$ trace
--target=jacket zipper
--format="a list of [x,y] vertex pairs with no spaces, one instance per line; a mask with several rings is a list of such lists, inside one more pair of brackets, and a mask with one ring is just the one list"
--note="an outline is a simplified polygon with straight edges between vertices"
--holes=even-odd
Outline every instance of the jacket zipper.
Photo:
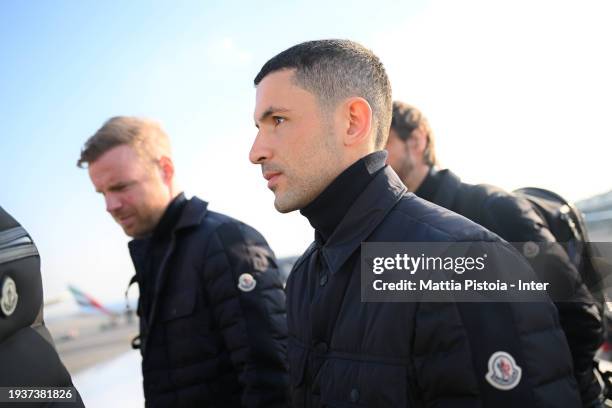
[[0,264],[6,263],[32,256],[37,256],[38,252],[32,240],[29,236],[26,230],[21,227],[16,227],[0,232]]

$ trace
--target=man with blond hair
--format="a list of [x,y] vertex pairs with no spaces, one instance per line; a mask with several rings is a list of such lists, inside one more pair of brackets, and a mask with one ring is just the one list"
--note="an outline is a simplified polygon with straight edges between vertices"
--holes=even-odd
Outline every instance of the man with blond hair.
[[82,167],[86,164],[95,190],[104,196],[107,210],[128,236],[133,237],[129,248],[136,272],[134,279],[140,287],[138,310],[141,332],[132,344],[141,351],[144,392],[147,407],[237,407],[241,406],[256,407],[285,406],[287,382],[285,354],[286,344],[285,299],[275,256],[263,237],[253,228],[239,221],[207,209],[207,203],[196,197],[187,199],[177,186],[169,139],[158,123],[134,117],[115,117],[108,120],[84,145],[77,166]]

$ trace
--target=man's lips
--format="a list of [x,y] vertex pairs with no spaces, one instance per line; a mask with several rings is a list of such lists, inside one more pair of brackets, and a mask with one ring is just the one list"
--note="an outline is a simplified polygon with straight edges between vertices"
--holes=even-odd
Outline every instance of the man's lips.
[[131,215],[128,215],[126,216],[116,217],[116,220],[122,225],[127,224],[125,223],[134,217]]
[[272,188],[282,173],[278,172],[266,171],[268,172],[264,172],[263,176],[268,182],[268,188]]

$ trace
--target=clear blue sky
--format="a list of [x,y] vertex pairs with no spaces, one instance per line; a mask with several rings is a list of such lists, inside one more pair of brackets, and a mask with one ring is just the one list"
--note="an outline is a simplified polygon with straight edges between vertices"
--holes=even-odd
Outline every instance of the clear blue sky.
[[305,40],[334,37],[354,39],[371,48],[384,60],[393,84],[395,97],[422,107],[437,132],[442,160],[470,181],[496,183],[508,188],[537,183],[575,199],[610,190],[609,153],[611,130],[609,122],[612,65],[605,49],[612,34],[609,27],[610,7],[605,0],[579,3],[522,1],[496,5],[486,1],[351,1],[289,2],[135,1],[34,1],[0,1],[0,171],[4,176],[0,204],[16,216],[32,234],[41,250],[46,295],[58,294],[69,281],[104,298],[119,298],[132,272],[123,234],[105,212],[102,199],[94,193],[86,172],[75,167],[81,145],[108,117],[121,114],[140,115],[159,119],[172,137],[180,181],[187,191],[211,202],[211,208],[238,217],[260,229],[280,256],[302,252],[311,238],[310,226],[297,214],[285,216],[276,213],[258,168],[248,163],[247,154],[254,136],[252,113],[254,100],[253,77],[266,60],[291,45]]

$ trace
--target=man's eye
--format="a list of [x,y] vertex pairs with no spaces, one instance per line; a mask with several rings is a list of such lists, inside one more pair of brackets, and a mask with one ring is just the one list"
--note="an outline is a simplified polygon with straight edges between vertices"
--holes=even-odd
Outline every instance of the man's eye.
[[279,125],[285,121],[285,118],[277,116],[274,116],[273,118],[275,125]]

